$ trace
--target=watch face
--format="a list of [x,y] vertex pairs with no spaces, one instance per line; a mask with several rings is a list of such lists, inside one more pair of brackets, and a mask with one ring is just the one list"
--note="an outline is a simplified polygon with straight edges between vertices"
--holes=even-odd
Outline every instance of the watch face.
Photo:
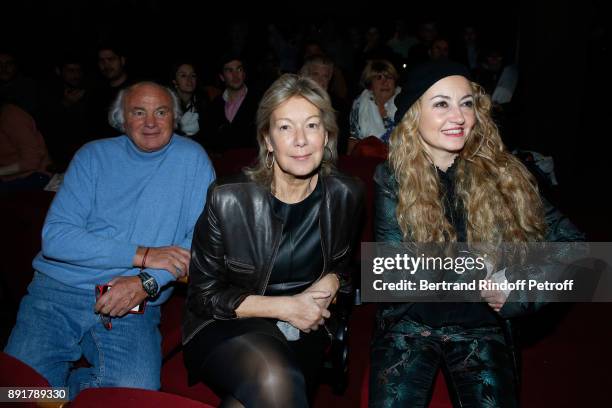
[[152,279],[147,280],[145,284],[146,285],[145,287],[148,293],[152,296],[156,294],[157,290],[156,284],[153,277]]
[[150,298],[157,294],[157,288],[158,290],[157,284],[154,278],[149,275],[150,276],[144,275],[146,276],[140,276],[142,282],[143,288]]

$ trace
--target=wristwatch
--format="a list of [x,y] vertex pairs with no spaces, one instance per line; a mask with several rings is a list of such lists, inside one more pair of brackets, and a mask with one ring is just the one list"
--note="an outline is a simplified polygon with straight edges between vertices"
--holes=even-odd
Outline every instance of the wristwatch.
[[158,292],[158,286],[157,282],[154,277],[149,274],[145,272],[140,272],[138,275],[141,281],[143,288],[149,297],[152,298],[156,296]]

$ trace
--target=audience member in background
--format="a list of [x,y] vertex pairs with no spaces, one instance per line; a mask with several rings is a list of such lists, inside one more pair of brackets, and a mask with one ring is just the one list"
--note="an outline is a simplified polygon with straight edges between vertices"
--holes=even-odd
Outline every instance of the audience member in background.
[[199,92],[198,83],[198,76],[195,65],[190,62],[179,62],[174,65],[172,71],[172,84],[181,104],[182,114],[179,124],[179,129],[182,134],[193,138],[199,141],[198,136],[200,129],[200,116],[204,111],[208,103],[207,96]]
[[330,82],[335,74],[334,63],[330,58],[322,55],[313,55],[306,59],[300,70],[300,75],[308,77],[312,79],[316,82],[329,93],[333,108],[336,110],[336,114],[339,131],[338,134],[338,150],[339,154],[345,154],[347,148],[349,133],[349,127],[348,122],[350,111],[349,106],[344,99],[339,98],[329,91]]
[[9,103],[0,102],[0,192],[4,192],[28,190],[38,190],[44,188],[50,179],[50,174],[47,170],[50,161],[43,137],[38,130],[35,122],[30,114],[16,105]]
[[258,100],[258,96],[248,88],[245,82],[246,78],[246,69],[240,56],[232,55],[224,55],[221,60],[219,78],[225,87],[223,93],[213,100],[206,112],[204,119],[200,121],[203,130],[201,142],[208,149],[215,151],[221,151],[234,148],[240,148],[255,147],[256,143],[255,132],[255,116]]
[[276,51],[269,47],[266,49],[261,51],[255,67],[255,72],[250,75],[251,82],[249,82],[250,92],[253,92],[257,95],[261,95],[275,81],[282,75],[279,61]]
[[483,87],[489,96],[493,95],[504,68],[504,58],[503,53],[500,47],[496,45],[490,45],[483,50],[478,68],[475,70],[474,79],[477,83]]
[[394,103],[394,98],[402,89],[397,86],[398,74],[395,68],[388,60],[374,60],[367,63],[362,73],[360,83],[364,90],[354,101],[350,115],[350,138],[348,142],[348,153],[351,153],[358,142],[372,136],[386,143],[394,124],[394,116],[397,109]]
[[436,38],[432,43],[429,50],[429,57],[431,61],[449,60],[449,42],[444,38]]
[[273,83],[261,100],[257,114],[258,163],[242,175],[218,182],[210,188],[206,208],[195,227],[186,313],[183,325],[183,337],[185,362],[192,379],[202,380],[222,396],[222,407],[306,408],[315,389],[325,347],[330,344],[330,335],[325,325],[330,313],[328,309],[344,278],[364,199],[362,186],[358,180],[337,173],[334,169],[337,126],[328,95],[318,84],[307,78],[286,74]]
[[[582,240],[582,236],[570,222],[554,209],[542,202],[533,178],[521,162],[506,150],[490,115],[491,101],[479,85],[469,81],[469,72],[466,66],[446,61],[426,63],[413,69],[397,98],[396,128],[391,135],[389,161],[379,166],[375,174],[376,191],[375,238],[380,242],[497,244],[512,242],[525,248],[528,242]],[[487,290],[475,293],[482,301],[473,303],[447,302],[387,303],[380,307],[372,346],[369,406],[374,408],[399,406],[424,407],[428,405],[436,373],[443,366],[451,398],[455,406],[485,407],[518,407],[516,367],[509,343],[511,336],[505,336],[506,319],[536,310],[543,302],[524,303],[515,291]],[[489,272],[481,269],[482,274],[470,278],[506,281],[516,271],[515,264],[498,265]],[[440,277],[445,282],[460,279],[464,276],[452,270]],[[535,278],[546,266],[526,265]]]
[[25,110],[31,115],[36,115],[38,108],[38,93],[37,86],[34,80],[25,75],[20,69],[16,53],[10,50],[0,49],[0,100],[15,104]]
[[396,65],[399,61],[399,57],[385,42],[378,26],[370,26],[366,31],[364,37],[364,44],[361,55],[361,59],[359,63],[361,68],[370,60],[387,60]]
[[267,37],[268,48],[274,50],[277,56],[279,63],[279,68],[281,73],[296,72],[299,66],[298,65],[299,50],[298,48],[299,34],[295,25],[288,25],[278,26],[272,23],[267,25]]
[[105,79],[109,87],[117,92],[129,84],[128,79],[128,74],[126,70],[126,62],[127,62],[125,54],[118,49],[108,46],[103,46],[98,49],[98,67],[102,75]]
[[327,91],[329,85],[334,73],[334,64],[332,60],[322,54],[308,56],[300,70],[300,75],[309,77]]
[[103,78],[103,83],[92,90],[93,102],[92,108],[95,112],[95,119],[93,125],[93,138],[104,138],[118,135],[117,130],[111,127],[107,120],[109,109],[111,104],[115,99],[119,91],[132,84],[133,80],[129,77],[126,68],[127,59],[124,52],[118,47],[112,44],[105,44],[98,47],[97,56],[97,63],[100,73]]
[[461,39],[457,46],[453,46],[452,59],[465,65],[469,68],[471,73],[474,73],[478,66],[480,59],[480,52],[481,52],[479,43],[478,32],[474,25],[465,25],[463,28]]
[[[171,282],[187,274],[193,228],[205,202],[207,188],[214,178],[214,172],[206,154],[198,143],[172,133],[180,112],[177,99],[170,90],[157,84],[144,82],[120,91],[109,115],[109,121],[125,134],[118,137],[90,142],[77,152],[49,209],[42,232],[42,250],[33,261],[35,272],[27,294],[21,301],[16,323],[4,351],[23,361],[44,376],[53,387],[69,387],[70,400],[82,389],[90,387],[125,387],[159,389],[161,360],[160,306],[171,294]],[[96,299],[96,286],[106,284],[113,287]],[[149,300],[142,315],[129,312],[145,300]],[[82,356],[90,363],[90,367],[72,367]]]
[[433,42],[438,36],[438,30],[436,22],[430,19],[424,19],[417,25],[417,37],[418,43],[411,47],[407,61],[407,66],[408,70],[412,69],[413,67],[430,59],[429,51]]
[[53,163],[54,170],[58,172],[64,172],[76,151],[87,142],[94,138],[90,124],[94,118],[91,96],[91,92],[86,83],[83,60],[77,53],[66,53],[60,57],[55,70],[56,80],[49,88],[41,107],[40,126],[44,135]]
[[[330,14],[321,23],[318,35],[313,37],[319,43],[324,51],[324,55],[329,56],[334,62],[334,76],[330,88],[337,96],[348,100],[348,95],[347,82],[351,76],[351,72],[354,68],[355,63],[353,50],[348,37],[348,32],[346,28],[343,24],[338,24],[338,19],[334,16]],[[339,73],[342,75],[342,82],[340,82]]]
[[395,20],[395,29],[393,34],[391,38],[387,41],[387,45],[397,54],[404,60],[408,60],[409,53],[411,48],[419,42],[408,30],[408,26],[404,20]]
[[490,97],[493,103],[492,108],[492,114],[496,124],[500,129],[507,145],[514,147],[523,148],[520,142],[516,144],[517,139],[520,139],[519,130],[517,122],[520,122],[517,106],[513,104],[513,97],[517,88],[519,71],[517,65],[513,64],[507,65],[504,60],[504,54],[500,46],[492,44],[484,48],[482,55],[482,59],[474,74],[474,80],[482,86]]
[[325,89],[326,89],[332,98],[339,99],[347,101],[348,95],[348,89],[345,76],[342,70],[322,47],[318,41],[309,40],[304,43],[303,48],[303,64],[312,57],[321,56],[328,56],[333,63],[333,70],[330,81]]

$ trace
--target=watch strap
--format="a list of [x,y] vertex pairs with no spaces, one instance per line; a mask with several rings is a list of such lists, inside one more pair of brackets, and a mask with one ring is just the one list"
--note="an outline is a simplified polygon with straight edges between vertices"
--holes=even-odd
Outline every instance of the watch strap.
[[138,275],[141,281],[143,288],[149,297],[151,298],[156,296],[159,288],[156,279],[146,272],[140,272]]

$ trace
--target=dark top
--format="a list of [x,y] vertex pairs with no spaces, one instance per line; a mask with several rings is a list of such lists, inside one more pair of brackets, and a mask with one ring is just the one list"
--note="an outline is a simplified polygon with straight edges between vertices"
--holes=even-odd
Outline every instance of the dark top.
[[113,103],[121,90],[125,89],[138,82],[136,78],[129,76],[124,82],[114,88],[107,82],[100,83],[98,87],[93,87],[90,91],[92,115],[90,126],[91,138],[96,139],[108,138],[117,136],[123,133],[110,125],[108,119],[108,113]]
[[[313,192],[299,203],[289,204],[280,201],[270,193],[273,213],[282,221],[282,234],[280,244],[270,277],[264,295],[270,296],[293,295],[299,293],[312,284],[319,276],[323,270],[323,257],[319,224],[319,213],[322,197],[322,184],[318,182]],[[258,318],[247,318],[232,320],[219,320],[214,328],[195,336],[185,347],[184,356],[189,375],[188,383],[193,384],[198,381],[209,357],[216,347],[232,338],[249,333],[258,333],[275,337],[284,342],[285,338],[276,326],[276,319]]]
[[[348,265],[352,257],[350,247],[358,231],[363,209],[363,186],[357,179],[334,172],[328,175],[320,175],[314,192],[303,202],[291,205],[275,203],[268,189],[250,180],[244,175],[216,180],[209,189],[205,209],[194,230],[187,302],[182,328],[185,362],[192,380],[198,376],[199,371],[206,359],[217,347],[228,339],[249,332],[265,333],[286,341],[273,319],[255,318],[238,318],[234,311],[248,295],[263,295],[267,287],[283,279],[275,273],[273,280],[268,278],[276,268],[280,273],[289,272],[288,282],[294,282],[303,277],[302,270],[280,268],[284,256],[280,247],[292,242],[286,237],[291,236],[295,245],[298,230],[306,230],[296,247],[300,251],[316,242],[317,249],[305,255],[292,253],[290,265],[307,267],[311,275],[309,284],[323,274],[334,272],[341,280],[348,278]],[[287,215],[279,214],[279,207],[287,206]]]
[[293,295],[301,292],[313,283],[321,274],[323,270],[323,258],[319,225],[319,212],[322,194],[321,189],[321,183],[317,182],[315,189],[307,198],[298,203],[290,204],[284,203],[273,196],[273,210],[275,215],[282,220],[283,224],[282,236],[277,255],[266,290],[264,295]]
[[[499,320],[494,311],[484,302],[477,303],[443,302],[429,302],[425,303],[416,303],[408,310],[407,317],[418,322],[434,327],[439,327],[447,325],[458,325],[469,328],[500,324]],[[455,229],[458,242],[467,242],[467,235],[465,217],[465,212],[460,201],[456,200],[455,189],[455,178],[458,159],[445,172],[437,168],[440,181],[441,198],[443,202],[446,216],[449,222]]]
[[[437,327],[454,324],[470,327],[483,326],[498,323],[498,317],[506,319],[520,316],[537,311],[548,302],[544,298],[533,301],[532,292],[516,290],[511,292],[509,298],[500,311],[498,315],[484,303],[420,303],[415,302],[397,303],[388,303],[381,307],[379,318],[379,327],[383,332],[394,326],[400,319],[407,317]],[[397,196],[398,184],[387,161],[377,167],[374,178],[376,184],[375,205],[375,237],[378,242],[403,242],[403,236],[397,220],[396,212],[398,200]],[[441,189],[441,198],[444,202],[446,215],[458,234],[458,241],[466,241],[465,210],[461,208],[455,196],[455,182],[456,166],[452,165],[446,173],[438,171]],[[547,200],[542,199],[547,227],[545,242],[569,242],[584,241],[585,237],[564,215],[550,204]],[[558,276],[558,262],[547,262],[542,264],[510,265],[506,268],[506,277],[512,282],[527,273],[543,282],[552,276]],[[570,256],[581,256],[583,247],[574,247],[563,254],[565,260]]]
[[[244,299],[251,295],[263,295],[275,263],[283,232],[283,222],[274,214],[273,201],[268,188],[249,179],[245,174],[216,180],[209,188],[205,209],[195,226],[191,250],[190,275],[185,313],[182,330],[184,344],[188,343],[199,331],[208,331],[216,320],[238,319],[236,310]],[[322,194],[319,215],[320,240],[323,257],[323,275],[333,272],[340,278],[341,284],[348,285],[350,275],[348,266],[351,260],[351,245],[358,232],[364,202],[363,186],[358,179],[333,171],[327,175],[319,174]]]
[[200,123],[200,143],[205,147],[207,151],[220,152],[231,149],[246,148],[253,148],[257,146],[256,131],[256,112],[259,101],[259,97],[254,91],[249,88],[232,122],[228,121],[225,115],[225,101],[222,94],[218,95],[210,104],[199,117]]

